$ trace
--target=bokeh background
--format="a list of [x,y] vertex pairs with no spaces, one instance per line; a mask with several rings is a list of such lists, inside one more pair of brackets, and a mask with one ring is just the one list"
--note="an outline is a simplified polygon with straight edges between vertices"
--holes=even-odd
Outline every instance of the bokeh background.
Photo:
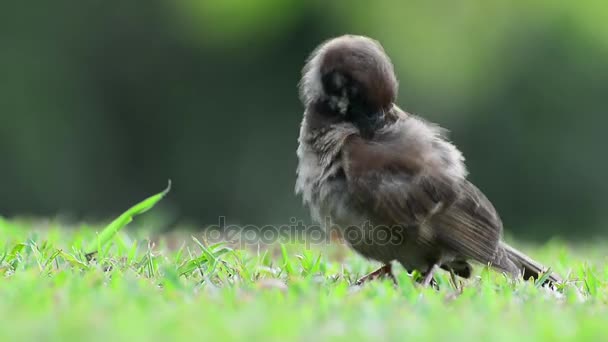
[[313,48],[327,38],[346,33],[364,34],[380,40],[393,60],[400,80],[399,104],[408,111],[422,115],[451,129],[451,138],[466,155],[472,179],[495,203],[510,233],[525,238],[541,240],[557,236],[584,239],[605,235],[608,218],[608,158],[606,137],[608,98],[608,6],[602,1],[571,2],[557,1],[344,1],[233,0],[55,1],[3,3],[0,20],[0,216],[61,216],[73,219],[105,219],[164,187],[168,178],[174,185],[161,210],[170,226],[188,224],[200,227],[216,223],[219,215],[231,222],[257,224],[287,223],[291,217],[309,217],[294,193],[297,138],[302,109],[297,96],[297,84],[304,61]]

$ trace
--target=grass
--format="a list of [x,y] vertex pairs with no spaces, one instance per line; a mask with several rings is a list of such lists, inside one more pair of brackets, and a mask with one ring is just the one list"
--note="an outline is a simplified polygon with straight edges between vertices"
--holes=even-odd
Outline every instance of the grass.
[[[282,340],[288,339],[305,340],[458,340],[527,341],[604,340],[608,334],[608,269],[606,262],[606,245],[599,242],[586,246],[574,246],[556,241],[544,246],[519,246],[569,279],[557,292],[537,286],[534,282],[512,281],[479,265],[474,278],[463,283],[461,290],[455,288],[443,272],[438,277],[440,291],[418,287],[400,267],[396,270],[399,286],[394,286],[389,280],[372,282],[360,287],[351,286],[352,282],[378,265],[359,257],[340,244],[311,248],[298,245],[272,245],[261,248],[239,248],[225,244],[209,244],[200,234],[176,233],[153,237],[136,226],[126,231],[120,229],[131,219],[111,223],[112,235],[101,227],[63,227],[54,223],[0,219],[0,340],[173,340],[243,340],[247,339]],[[161,196],[144,208],[126,213],[129,218],[151,208]]]

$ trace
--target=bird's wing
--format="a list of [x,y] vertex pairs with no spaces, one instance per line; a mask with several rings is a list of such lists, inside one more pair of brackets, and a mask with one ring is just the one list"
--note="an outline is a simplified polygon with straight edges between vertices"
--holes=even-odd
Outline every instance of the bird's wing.
[[417,227],[417,237],[423,243],[439,244],[451,250],[458,255],[475,259],[482,262],[491,260],[496,251],[502,231],[502,226],[494,208],[484,195],[471,183],[446,172],[440,167],[428,167],[424,151],[418,153],[412,150],[405,153],[402,148],[398,153],[386,145],[373,145],[355,136],[346,141],[345,150],[345,171],[351,194],[362,210],[368,214],[371,220],[379,224]]
[[451,205],[458,197],[458,180],[441,173],[425,172],[425,160],[418,152],[404,153],[397,148],[391,148],[391,145],[370,143],[357,136],[352,136],[346,141],[343,154],[346,176],[351,196],[359,206],[361,210],[367,214],[373,222],[384,225],[397,225],[411,227],[420,227],[433,216]]
[[474,185],[468,181],[464,181],[457,199],[449,208],[432,217],[431,222],[437,235],[437,240],[459,254],[476,260],[483,263],[487,263],[493,260],[501,238],[503,228],[502,223],[494,207],[484,194]]

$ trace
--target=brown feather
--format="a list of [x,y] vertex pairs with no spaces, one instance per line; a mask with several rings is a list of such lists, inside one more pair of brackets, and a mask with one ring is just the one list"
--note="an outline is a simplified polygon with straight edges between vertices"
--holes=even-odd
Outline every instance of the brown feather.
[[431,219],[432,224],[436,231],[439,242],[454,250],[459,254],[468,258],[472,258],[483,263],[489,262],[494,258],[502,233],[502,224],[494,208],[487,198],[471,182],[465,181],[460,187],[460,192],[458,198],[453,205]]

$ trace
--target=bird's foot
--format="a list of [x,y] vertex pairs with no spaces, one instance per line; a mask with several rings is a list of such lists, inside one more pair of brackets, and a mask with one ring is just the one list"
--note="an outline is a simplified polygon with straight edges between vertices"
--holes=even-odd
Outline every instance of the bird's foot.
[[450,269],[450,278],[453,286],[456,290],[458,294],[461,294],[463,292],[463,288],[462,283],[457,280],[456,275],[453,270],[454,269]]
[[392,265],[390,264],[386,264],[378,269],[362,277],[355,282],[355,285],[359,286],[365,283],[366,282],[380,278],[387,277],[387,276],[391,278],[396,285],[397,283],[396,279],[392,272]]
[[439,288],[437,281],[434,278],[434,273],[438,265],[434,264],[427,272],[423,274],[423,277],[420,283],[422,286],[426,287],[430,286],[438,290]]

